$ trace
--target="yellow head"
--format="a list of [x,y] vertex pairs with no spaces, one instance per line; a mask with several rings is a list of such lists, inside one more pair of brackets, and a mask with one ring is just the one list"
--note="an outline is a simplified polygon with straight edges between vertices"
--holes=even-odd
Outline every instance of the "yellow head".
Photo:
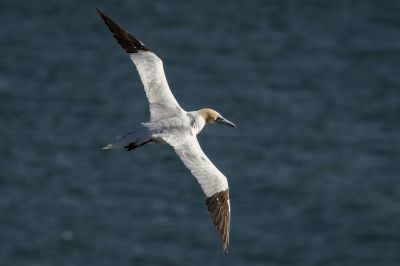
[[208,108],[203,108],[205,109],[201,109],[200,112],[201,115],[204,119],[206,123],[206,124],[210,124],[214,123],[223,124],[232,127],[236,127],[236,125],[224,118],[216,111],[212,109]]

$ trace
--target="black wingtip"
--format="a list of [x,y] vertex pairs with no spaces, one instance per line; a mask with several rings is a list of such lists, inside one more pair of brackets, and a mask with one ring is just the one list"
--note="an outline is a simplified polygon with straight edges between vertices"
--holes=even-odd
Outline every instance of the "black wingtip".
[[96,8],[96,10],[97,14],[101,16],[101,18],[105,21],[107,19],[109,19],[100,9]]
[[100,9],[96,8],[96,13],[101,16],[103,15],[103,14]]
[[230,224],[230,216],[229,193],[229,189],[218,192],[211,196],[206,198],[206,204],[211,217],[218,232],[222,240],[223,252],[228,253],[229,242]]
[[114,37],[120,45],[126,52],[130,54],[133,53],[138,53],[138,51],[150,51],[150,49],[145,46],[140,40],[130,34],[111,19],[108,17],[97,8],[96,9],[97,13],[98,13],[108,27],[111,32],[112,32]]

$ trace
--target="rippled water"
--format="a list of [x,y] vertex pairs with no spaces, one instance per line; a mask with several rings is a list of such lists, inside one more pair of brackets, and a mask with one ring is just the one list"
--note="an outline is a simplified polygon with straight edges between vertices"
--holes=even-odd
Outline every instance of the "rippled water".
[[[2,0],[1,4],[0,83],[0,265],[352,265],[400,265],[400,67],[400,5],[398,1],[175,1],[110,1],[100,4],[94,1],[20,1]],[[135,69],[95,13],[96,6],[140,38],[163,58],[169,82],[177,99],[185,109],[192,110],[207,106],[215,108],[238,125],[237,129],[214,126],[207,127],[199,137],[203,149],[229,179],[232,205],[231,245],[229,254],[224,254],[204,203],[204,197],[196,181],[168,146],[148,145],[132,152],[118,151],[107,152],[99,149],[118,135],[148,120],[148,111],[143,89]]]

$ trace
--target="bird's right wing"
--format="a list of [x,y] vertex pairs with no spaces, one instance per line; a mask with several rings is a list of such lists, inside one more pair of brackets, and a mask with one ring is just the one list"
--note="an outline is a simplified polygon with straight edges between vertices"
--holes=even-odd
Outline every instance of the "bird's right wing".
[[150,106],[150,121],[153,122],[173,116],[177,113],[183,111],[176,100],[169,87],[165,74],[162,61],[157,55],[152,52],[139,40],[133,36],[104,14],[100,10],[96,10],[113,34],[114,37],[120,45],[129,55],[137,69],[145,90]]
[[206,202],[208,210],[216,228],[222,239],[224,250],[226,251],[229,243],[230,221],[230,212],[229,189],[227,179],[215,166],[204,153],[201,148],[196,137],[192,136],[184,141],[174,146],[175,151],[186,166],[196,178],[206,196]]

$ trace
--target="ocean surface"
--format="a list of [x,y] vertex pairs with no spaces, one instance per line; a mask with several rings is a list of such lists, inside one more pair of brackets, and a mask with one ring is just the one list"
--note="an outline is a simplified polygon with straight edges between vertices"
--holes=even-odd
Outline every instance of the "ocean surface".
[[[176,265],[399,266],[400,261],[400,1],[332,1],[255,1],[119,1],[34,1],[0,0],[0,266],[119,265]],[[120,134],[133,129],[149,118],[148,104],[136,69],[95,12],[96,6],[142,40],[163,59],[170,86],[182,107],[188,111],[210,106],[238,125],[236,129],[214,125],[206,127],[198,137],[204,151],[229,180],[232,209],[231,242],[229,253],[225,254],[207,211],[204,195],[195,179],[168,145],[147,145],[131,152],[122,150],[106,151],[99,149]]]

